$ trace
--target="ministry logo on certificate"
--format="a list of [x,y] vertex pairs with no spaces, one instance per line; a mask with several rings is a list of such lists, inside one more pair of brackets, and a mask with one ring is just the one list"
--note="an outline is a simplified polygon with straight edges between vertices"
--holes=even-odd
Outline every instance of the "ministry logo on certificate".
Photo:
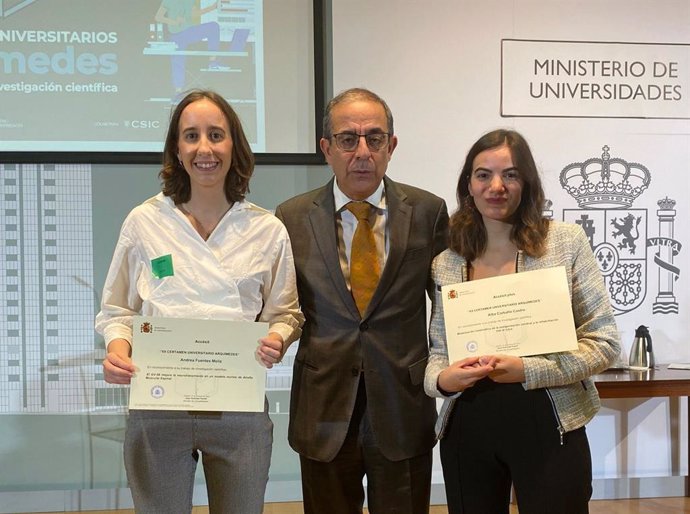
[[565,268],[560,267],[518,273],[442,286],[442,298],[449,357],[451,363],[466,357],[498,354],[525,356],[577,350],[577,340]]

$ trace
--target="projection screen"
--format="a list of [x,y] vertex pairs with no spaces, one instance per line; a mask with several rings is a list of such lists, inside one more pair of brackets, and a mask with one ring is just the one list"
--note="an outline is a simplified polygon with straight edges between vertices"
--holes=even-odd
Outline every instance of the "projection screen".
[[0,162],[158,162],[171,111],[183,95],[193,88],[210,88],[220,93],[236,108],[258,161],[296,163],[321,162],[317,152],[317,129],[323,106],[323,63],[322,0],[146,0],[128,1],[96,0],[0,0]]

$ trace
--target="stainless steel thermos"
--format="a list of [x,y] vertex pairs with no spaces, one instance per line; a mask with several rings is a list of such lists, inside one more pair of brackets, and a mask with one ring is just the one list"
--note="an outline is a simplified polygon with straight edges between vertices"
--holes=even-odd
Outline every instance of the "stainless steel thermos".
[[629,360],[629,365],[631,369],[644,370],[654,368],[655,363],[652,344],[652,339],[647,326],[641,325],[635,330],[635,338],[631,348]]

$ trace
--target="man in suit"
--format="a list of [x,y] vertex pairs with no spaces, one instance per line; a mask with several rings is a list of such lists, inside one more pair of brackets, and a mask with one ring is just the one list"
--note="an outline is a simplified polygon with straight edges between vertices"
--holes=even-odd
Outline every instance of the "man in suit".
[[[425,294],[430,293],[430,261],[446,247],[447,209],[444,200],[428,192],[390,180],[384,175],[398,141],[393,132],[393,117],[384,99],[365,89],[349,89],[332,99],[327,106],[320,146],[335,176],[325,186],[291,199],[278,206],[276,213],[288,229],[293,247],[301,306],[306,319],[295,361],[290,410],[289,443],[300,455],[305,514],[361,514],[364,497],[362,478],[366,474],[368,507],[372,513],[428,513],[436,412],[435,402],[424,394],[423,379],[428,353]],[[369,233],[373,233],[371,259],[362,270],[357,258],[359,220],[350,210],[348,203],[366,204]],[[373,279],[369,294],[360,294],[362,275],[365,281]]]

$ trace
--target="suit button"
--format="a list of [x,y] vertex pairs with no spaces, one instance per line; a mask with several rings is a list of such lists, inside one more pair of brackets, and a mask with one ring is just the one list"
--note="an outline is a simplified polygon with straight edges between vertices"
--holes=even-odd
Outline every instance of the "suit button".
[[353,367],[351,370],[353,376],[359,376],[360,372],[360,371],[357,367]]
[[369,329],[368,324],[367,322],[362,322],[359,327],[360,332],[361,331],[365,331]]

